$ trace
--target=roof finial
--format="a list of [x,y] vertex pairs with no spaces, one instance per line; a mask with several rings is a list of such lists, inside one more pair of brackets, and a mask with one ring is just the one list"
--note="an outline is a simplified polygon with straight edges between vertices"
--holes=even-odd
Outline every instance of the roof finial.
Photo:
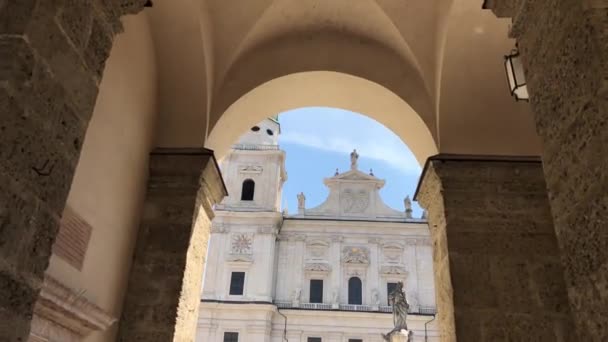
[[358,160],[359,156],[355,148],[352,153],[351,151],[350,157],[351,159],[351,170],[357,170],[358,168]]
[[370,174],[370,176],[374,176],[373,169],[370,168],[369,176]]
[[339,171],[337,167],[335,173],[335,176],[338,176],[339,175]]

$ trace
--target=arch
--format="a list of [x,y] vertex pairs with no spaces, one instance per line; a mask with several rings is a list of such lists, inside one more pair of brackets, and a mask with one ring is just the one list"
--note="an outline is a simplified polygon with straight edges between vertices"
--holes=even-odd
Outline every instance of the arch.
[[365,115],[379,122],[390,129],[406,143],[422,166],[427,158],[438,153],[437,145],[428,127],[413,108],[396,94],[378,84],[362,78],[342,73],[327,71],[309,71],[311,72],[296,73],[274,79],[255,88],[240,98],[227,109],[212,129],[206,143],[207,147],[214,150],[218,159],[223,158],[233,143],[252,126],[270,116],[296,108],[318,106],[340,108]]
[[359,305],[363,304],[362,303],[362,282],[360,278],[356,277],[351,277],[348,282],[348,304]]
[[243,201],[253,201],[254,197],[255,189],[255,184],[254,180],[250,179],[245,179],[242,184],[241,199]]

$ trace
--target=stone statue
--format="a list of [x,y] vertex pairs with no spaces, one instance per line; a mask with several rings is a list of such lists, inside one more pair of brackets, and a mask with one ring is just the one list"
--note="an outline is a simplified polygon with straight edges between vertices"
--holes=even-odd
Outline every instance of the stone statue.
[[376,289],[375,288],[372,292],[372,303],[376,306],[378,306],[380,304],[380,300],[378,290]]
[[332,293],[332,297],[331,301],[333,305],[333,303],[338,303],[338,292],[335,288]]
[[305,209],[305,202],[306,198],[303,192],[302,192],[297,195],[298,203],[298,209]]
[[389,293],[389,299],[392,304],[393,316],[394,328],[387,334],[382,334],[385,341],[390,341],[392,334],[407,334],[409,342],[412,340],[412,336],[411,331],[408,331],[407,324],[407,316],[409,307],[409,303],[407,301],[406,296],[403,290],[403,282],[398,282],[393,292]]
[[358,166],[358,160],[359,156],[355,148],[352,153],[351,151],[350,157],[351,161],[351,170],[357,170]]
[[412,217],[412,204],[411,200],[409,196],[406,196],[404,200],[404,204],[406,216],[406,218],[411,219]]

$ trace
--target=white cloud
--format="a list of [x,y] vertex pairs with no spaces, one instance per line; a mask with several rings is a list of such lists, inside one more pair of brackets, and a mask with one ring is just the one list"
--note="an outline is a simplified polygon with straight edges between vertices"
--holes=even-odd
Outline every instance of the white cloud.
[[373,141],[368,138],[358,137],[351,137],[340,134],[340,136],[322,135],[309,132],[304,132],[295,130],[283,131],[279,139],[281,143],[290,143],[326,151],[341,153],[348,155],[355,147],[362,158],[368,158],[385,163],[394,168],[407,173],[419,174],[421,169],[419,164],[413,155],[401,141],[395,136],[390,136],[391,132],[387,128],[383,135],[377,135]]

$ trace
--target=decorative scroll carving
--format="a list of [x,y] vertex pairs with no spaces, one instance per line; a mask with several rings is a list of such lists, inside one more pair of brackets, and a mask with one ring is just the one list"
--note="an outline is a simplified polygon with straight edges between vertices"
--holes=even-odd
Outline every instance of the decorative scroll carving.
[[327,263],[307,263],[305,266],[305,271],[314,272],[330,272],[331,270],[331,265]]
[[369,204],[369,192],[363,189],[358,190],[350,189],[346,189],[341,193],[342,203],[342,207],[345,213],[363,213],[367,208]]
[[368,239],[368,242],[373,244],[377,244],[381,242],[380,238],[376,237],[372,237]]
[[344,237],[340,235],[335,235],[331,236],[331,241],[334,242],[342,242],[344,241]]
[[356,247],[350,246],[344,248],[342,252],[342,262],[350,264],[369,264],[369,250],[364,247]]
[[227,227],[222,224],[213,224],[211,228],[211,233],[225,233],[229,232],[229,231],[228,227]]
[[239,167],[239,171],[240,173],[253,174],[258,174],[262,172],[263,171],[263,167],[258,165],[245,165]]
[[273,226],[272,225],[268,225],[266,226],[262,226],[258,227],[257,232],[257,233],[262,234],[275,234],[277,233],[277,229]]
[[380,272],[381,274],[392,275],[407,275],[408,273],[405,268],[404,266],[392,265],[386,265],[381,267]]

